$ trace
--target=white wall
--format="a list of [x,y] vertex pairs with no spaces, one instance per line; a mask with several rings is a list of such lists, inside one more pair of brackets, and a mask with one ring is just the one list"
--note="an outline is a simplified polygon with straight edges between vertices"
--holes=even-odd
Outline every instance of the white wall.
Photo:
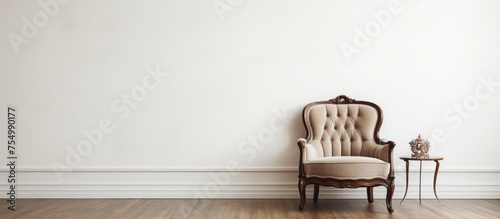
[[[500,1],[471,1],[325,1],[159,1],[25,1],[1,0],[0,7],[1,116],[0,142],[6,142],[6,107],[12,105],[18,109],[18,197],[219,197],[296,198],[298,150],[295,139],[305,136],[300,115],[303,106],[309,102],[329,99],[341,94],[378,103],[384,110],[385,117],[380,136],[398,143],[394,155],[397,173],[396,197],[402,197],[404,164],[398,157],[409,154],[408,142],[419,134],[432,140],[432,154],[445,156],[439,180],[441,198],[500,198],[500,166],[497,134],[500,129],[500,40]],[[364,191],[328,190],[324,197],[346,198],[364,197]],[[424,165],[424,196],[431,198],[432,162]],[[2,165],[1,179],[2,191],[7,190],[7,167]],[[4,143],[0,155],[0,163],[7,163],[7,151]],[[416,174],[412,174],[411,197],[415,197]],[[103,120],[106,133],[95,134]],[[121,99],[131,95],[131,101],[128,105]],[[251,146],[251,138],[256,138],[258,148]],[[362,37],[356,28],[371,36]],[[92,132],[90,139],[83,132]],[[485,88],[485,81],[493,81]],[[377,190],[379,198],[384,190]]]

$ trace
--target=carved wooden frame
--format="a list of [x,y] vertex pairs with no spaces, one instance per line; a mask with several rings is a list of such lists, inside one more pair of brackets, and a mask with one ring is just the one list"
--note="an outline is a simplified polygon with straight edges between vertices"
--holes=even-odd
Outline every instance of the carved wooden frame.
[[[314,194],[313,198],[314,202],[317,202],[319,193],[319,186],[331,186],[339,188],[350,188],[367,187],[367,197],[369,203],[373,203],[373,186],[383,186],[387,188],[386,202],[386,206],[389,213],[392,213],[394,210],[392,206],[392,199],[395,187],[394,180],[394,167],[392,154],[395,144],[393,141],[381,141],[378,135],[383,119],[381,108],[374,103],[366,101],[359,101],[348,97],[344,95],[340,95],[335,98],[327,101],[320,101],[311,103],[305,106],[303,110],[303,122],[307,133],[305,139],[301,139],[297,142],[300,151],[299,166],[299,180],[298,185],[301,201],[300,199],[299,209],[302,210],[306,200],[306,195],[305,190],[307,185],[314,184]],[[304,172],[303,151],[306,143],[310,142],[312,138],[310,131],[309,119],[306,115],[307,110],[311,107],[318,104],[357,104],[368,105],[376,109],[378,116],[376,126],[374,132],[374,139],[377,144],[389,145],[388,155],[388,159],[390,166],[390,170],[387,178],[360,179],[356,180],[318,177],[307,177]]]

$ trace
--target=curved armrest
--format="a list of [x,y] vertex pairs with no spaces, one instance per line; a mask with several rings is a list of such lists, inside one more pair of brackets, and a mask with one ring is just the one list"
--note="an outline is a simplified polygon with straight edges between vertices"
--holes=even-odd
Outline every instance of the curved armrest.
[[308,141],[304,138],[300,138],[297,140],[297,144],[299,145],[299,148],[301,144],[306,144],[307,142]]
[[383,139],[378,142],[373,142],[370,144],[366,145],[366,152],[369,153],[365,156],[368,156],[380,159],[390,164],[390,171],[388,177],[390,178],[394,178],[394,166],[392,153],[395,146],[395,142],[386,140],[387,139]]
[[300,150],[300,163],[304,163],[307,162],[307,161],[318,157],[318,154],[315,148],[312,144],[308,143],[307,144],[307,140],[303,138],[299,138],[297,142],[298,145]]
[[390,172],[388,177],[394,179],[394,165],[392,153],[394,148],[396,144],[396,143],[392,141],[388,141],[387,139],[381,139],[381,144],[388,145],[389,149],[388,150],[388,161],[386,161],[390,163]]
[[363,149],[367,153],[366,156],[377,158],[389,163],[392,163],[392,153],[395,146],[395,144],[393,141],[389,141],[385,139],[383,139],[378,142],[372,142],[364,146],[364,147],[368,147]]

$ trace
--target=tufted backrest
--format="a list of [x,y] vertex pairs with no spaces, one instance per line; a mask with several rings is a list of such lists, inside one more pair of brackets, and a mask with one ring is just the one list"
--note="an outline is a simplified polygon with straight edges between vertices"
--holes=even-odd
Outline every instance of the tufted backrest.
[[320,157],[337,156],[363,156],[370,153],[368,145],[373,145],[374,141],[379,142],[378,133],[382,120],[382,113],[379,107],[373,103],[361,101],[356,101],[340,95],[338,98],[327,101],[311,103],[304,108],[303,117],[307,132],[307,142],[313,145],[316,150],[316,154]]

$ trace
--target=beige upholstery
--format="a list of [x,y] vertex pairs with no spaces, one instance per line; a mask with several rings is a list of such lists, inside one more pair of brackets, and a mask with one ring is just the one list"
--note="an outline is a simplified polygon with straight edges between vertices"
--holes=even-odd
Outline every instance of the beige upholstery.
[[373,186],[383,186],[387,188],[386,204],[389,212],[393,213],[392,202],[392,197],[394,190],[394,179],[392,157],[392,153],[395,143],[391,141],[381,141],[378,136],[378,132],[382,123],[382,111],[379,106],[371,102],[359,101],[340,95],[334,99],[310,103],[303,109],[303,119],[307,134],[306,138],[301,138],[297,141],[300,151],[299,174],[299,191],[301,199],[299,209],[303,209],[306,198],[305,188],[309,184],[314,184],[314,201],[318,200],[319,186],[332,186],[340,188],[348,188],[367,187],[368,202],[373,202]]

